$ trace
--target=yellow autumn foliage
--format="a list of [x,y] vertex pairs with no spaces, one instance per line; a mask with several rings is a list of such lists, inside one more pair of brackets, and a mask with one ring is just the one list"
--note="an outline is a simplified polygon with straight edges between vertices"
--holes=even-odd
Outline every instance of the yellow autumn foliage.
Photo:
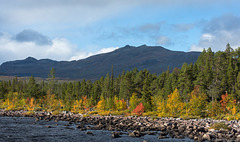
[[33,111],[35,107],[36,103],[33,97],[30,99],[30,102],[27,98],[25,105],[26,103],[26,107],[28,111]]
[[101,100],[97,103],[97,109],[100,111],[104,111],[106,108],[106,102],[103,96],[102,98],[101,96]]
[[184,104],[181,100],[181,99],[178,89],[175,89],[172,94],[168,95],[168,97],[166,107],[168,114],[168,116],[175,117],[180,115],[182,110],[184,106]]

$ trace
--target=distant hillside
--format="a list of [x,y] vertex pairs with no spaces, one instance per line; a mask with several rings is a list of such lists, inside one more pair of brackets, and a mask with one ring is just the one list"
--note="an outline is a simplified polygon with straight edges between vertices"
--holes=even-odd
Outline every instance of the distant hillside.
[[10,61],[3,63],[0,67],[0,75],[15,76],[31,76],[38,77],[47,78],[51,68],[56,68],[56,77],[64,79],[79,80],[84,78],[94,80],[106,75],[107,73],[111,73],[111,68],[113,64],[115,75],[121,74],[123,70],[133,70],[135,67],[139,70],[148,69],[152,73],[160,74],[164,71],[166,71],[169,65],[170,71],[176,67],[181,67],[184,62],[189,63],[194,63],[197,59],[201,52],[188,52],[172,51],[164,48],[160,46],[148,46],[144,45],[137,47],[127,45],[112,52],[92,56],[85,59],[80,60],[76,61],[55,61],[48,59],[44,59],[38,60],[34,58],[30,57],[23,60]]

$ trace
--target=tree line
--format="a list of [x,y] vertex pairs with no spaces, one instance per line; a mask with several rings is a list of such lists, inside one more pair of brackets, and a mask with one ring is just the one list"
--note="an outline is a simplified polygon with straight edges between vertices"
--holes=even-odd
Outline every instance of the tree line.
[[[227,43],[225,51],[219,51],[215,53],[210,48],[203,50],[195,63],[191,64],[184,63],[181,68],[176,68],[172,71],[168,70],[159,75],[154,74],[147,70],[137,70],[136,68],[131,71],[123,71],[119,76],[113,75],[114,69],[112,66],[112,72],[103,77],[98,80],[94,81],[84,79],[80,81],[59,83],[55,77],[55,69],[51,70],[47,81],[36,82],[35,78],[31,76],[28,81],[18,80],[18,77],[10,81],[0,81],[0,103],[2,108],[15,109],[23,109],[35,107],[31,109],[66,110],[78,112],[93,110],[103,111],[122,111],[126,113],[139,112],[136,110],[141,110],[139,114],[145,113],[152,114],[164,117],[178,117],[182,116],[189,117],[222,117],[228,115],[238,120],[239,103],[240,97],[240,48],[234,49]],[[51,101],[51,103],[46,101]]]

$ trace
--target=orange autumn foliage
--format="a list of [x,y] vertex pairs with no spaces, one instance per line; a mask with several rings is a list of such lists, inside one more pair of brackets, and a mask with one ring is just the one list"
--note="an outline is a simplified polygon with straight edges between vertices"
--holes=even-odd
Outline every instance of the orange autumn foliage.
[[144,111],[144,107],[142,103],[140,103],[133,111],[132,113],[134,113],[138,115],[141,115]]
[[221,95],[222,100],[220,100],[221,106],[224,112],[226,112],[226,107],[229,101],[228,95],[227,91],[226,94]]

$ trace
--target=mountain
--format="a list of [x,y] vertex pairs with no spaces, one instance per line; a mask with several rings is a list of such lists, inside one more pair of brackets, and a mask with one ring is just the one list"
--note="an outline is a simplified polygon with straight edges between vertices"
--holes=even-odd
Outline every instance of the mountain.
[[135,67],[139,70],[148,69],[152,73],[160,74],[168,69],[168,65],[171,71],[176,67],[181,67],[184,62],[189,63],[194,63],[197,59],[201,52],[190,52],[172,51],[164,48],[160,46],[150,46],[144,45],[137,47],[127,45],[114,51],[107,53],[95,55],[82,60],[74,61],[56,61],[48,59],[42,59],[38,60],[34,58],[30,57],[23,60],[11,61],[3,63],[0,67],[0,75],[17,76],[31,76],[38,77],[47,78],[51,68],[56,68],[56,77],[63,79],[80,80],[84,78],[94,80],[106,75],[107,73],[111,73],[111,69],[113,64],[114,71],[114,75],[116,76],[122,73],[123,70],[133,70]]

